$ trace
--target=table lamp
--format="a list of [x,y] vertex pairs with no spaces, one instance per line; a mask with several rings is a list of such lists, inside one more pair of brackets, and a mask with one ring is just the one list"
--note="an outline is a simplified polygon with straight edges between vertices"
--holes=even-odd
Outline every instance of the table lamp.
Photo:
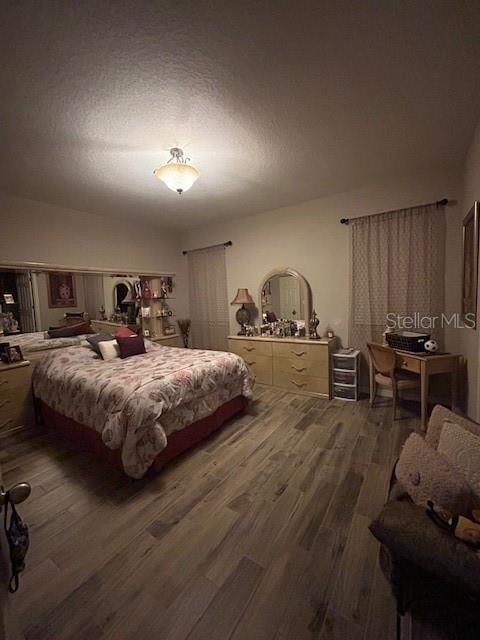
[[236,311],[236,319],[240,326],[240,330],[237,335],[246,335],[245,325],[249,324],[250,320],[250,312],[245,306],[245,304],[253,304],[253,299],[249,293],[247,288],[239,288],[236,295],[234,299],[231,303],[231,305],[238,304],[243,305]]

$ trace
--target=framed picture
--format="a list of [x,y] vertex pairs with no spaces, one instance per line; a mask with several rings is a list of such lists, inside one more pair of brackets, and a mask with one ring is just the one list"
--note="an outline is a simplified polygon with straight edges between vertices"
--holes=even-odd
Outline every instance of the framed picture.
[[462,291],[462,320],[469,320],[475,317],[475,330],[477,325],[476,321],[477,301],[478,263],[479,235],[478,221],[479,203],[476,201],[466,216],[463,221],[463,268]]
[[49,308],[55,308],[76,307],[77,305],[74,283],[74,277],[72,273],[64,272],[50,272],[48,275],[48,284]]
[[15,304],[15,300],[14,299],[13,294],[5,293],[3,296],[5,304]]
[[2,353],[2,357],[6,363],[11,364],[23,361],[24,360],[22,352],[20,346],[17,345],[5,347]]

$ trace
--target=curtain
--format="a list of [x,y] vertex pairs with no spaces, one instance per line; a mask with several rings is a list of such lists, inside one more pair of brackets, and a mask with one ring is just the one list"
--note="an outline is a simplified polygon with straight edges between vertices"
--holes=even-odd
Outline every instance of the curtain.
[[16,274],[17,300],[19,312],[20,328],[23,333],[32,332],[36,331],[36,326],[34,312],[34,306],[32,293],[31,278],[30,273],[25,271]]
[[351,234],[351,261],[352,271],[351,282],[350,345],[365,351],[367,341],[381,342],[389,319],[399,316],[413,319],[407,321],[410,326],[401,326],[402,330],[429,333],[442,345],[443,337],[441,318],[444,308],[445,232],[445,209],[434,204],[415,208],[395,211],[350,220]]
[[224,246],[210,248],[193,251],[188,253],[189,292],[192,344],[193,348],[220,350],[227,350],[227,338],[229,330],[229,309],[228,304],[225,250]]

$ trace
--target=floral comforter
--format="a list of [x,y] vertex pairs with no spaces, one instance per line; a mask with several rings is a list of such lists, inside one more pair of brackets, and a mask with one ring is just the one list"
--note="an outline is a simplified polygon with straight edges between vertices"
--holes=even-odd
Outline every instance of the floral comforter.
[[8,341],[12,346],[19,345],[24,356],[30,352],[35,352],[66,347],[70,346],[79,345],[85,340],[86,336],[84,335],[60,338],[45,338],[45,332],[29,332],[31,333],[18,334],[5,336],[5,341]]
[[231,353],[174,348],[148,343],[147,353],[127,358],[104,361],[88,347],[67,348],[47,354],[36,367],[33,376],[34,394],[55,411],[100,432],[104,443],[111,449],[120,449],[125,472],[132,477],[139,478],[143,476],[158,454],[166,447],[168,434],[211,414],[221,405],[239,395],[251,398],[253,383],[247,367],[242,358]]

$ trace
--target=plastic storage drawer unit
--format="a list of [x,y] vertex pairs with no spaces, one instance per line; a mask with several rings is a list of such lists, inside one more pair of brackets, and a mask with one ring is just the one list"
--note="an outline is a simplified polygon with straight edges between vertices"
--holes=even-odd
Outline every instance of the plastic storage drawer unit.
[[356,387],[354,386],[343,385],[334,383],[334,397],[343,399],[348,400],[356,400]]
[[355,358],[338,355],[334,354],[333,357],[333,361],[334,369],[338,369],[349,370],[355,371],[356,367],[356,362]]
[[353,371],[343,371],[334,370],[334,383],[344,384],[351,385],[356,385],[356,373]]

